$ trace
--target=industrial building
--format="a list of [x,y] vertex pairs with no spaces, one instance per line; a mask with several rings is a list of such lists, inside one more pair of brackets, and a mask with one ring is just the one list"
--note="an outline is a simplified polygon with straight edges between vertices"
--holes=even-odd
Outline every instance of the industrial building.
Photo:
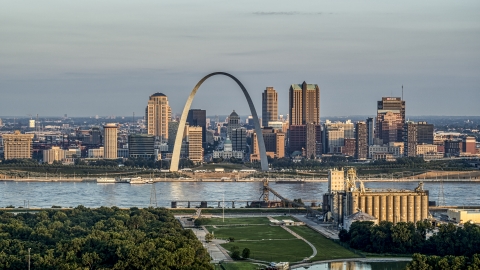
[[[339,224],[343,224],[346,216],[352,215],[358,212],[362,212],[377,218],[379,222],[383,221],[387,221],[395,223],[400,222],[417,222],[428,218],[429,192],[423,189],[423,183],[420,183],[418,187],[414,190],[402,190],[392,189],[382,190],[365,188],[363,182],[357,179],[355,170],[353,168],[348,170],[346,178],[343,170],[330,170],[328,180],[329,191],[324,195],[323,202],[323,209],[334,222]],[[358,188],[356,182],[360,183]]]

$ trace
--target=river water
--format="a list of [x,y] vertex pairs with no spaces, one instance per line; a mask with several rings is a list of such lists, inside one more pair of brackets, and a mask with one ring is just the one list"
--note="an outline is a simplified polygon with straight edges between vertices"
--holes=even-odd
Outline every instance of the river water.
[[[221,201],[225,198],[225,207],[231,207],[231,201],[236,201],[234,206],[239,207],[245,206],[247,201],[259,200],[261,196],[262,182],[159,182],[152,185],[108,184],[102,184],[83,182],[22,182],[0,181],[0,207],[11,205],[17,207],[24,206],[48,208],[54,205],[65,207],[74,207],[81,205],[88,207],[110,206],[127,207],[149,207],[151,198],[156,197],[156,204],[160,207],[170,207],[172,201]],[[480,205],[480,183],[470,182],[425,182],[424,189],[429,190],[430,201],[440,201],[440,205],[451,205],[455,206]],[[327,182],[307,182],[299,184],[282,184],[270,183],[270,187],[283,196],[290,199],[315,200],[321,203],[323,194],[327,192]],[[395,189],[414,189],[419,184],[415,182],[369,182],[364,184],[368,188]],[[187,206],[187,202],[179,202],[178,207]],[[209,202],[209,206],[217,207],[217,203]],[[192,202],[191,207],[196,206],[200,203]],[[270,199],[277,199],[271,194]]]
[[297,270],[309,269],[310,270],[354,270],[352,269],[359,270],[401,270],[405,268],[408,262],[404,261],[398,261],[394,262],[390,261],[382,261],[366,262],[348,261],[346,262],[336,262],[322,263],[314,265],[308,267],[294,268]]

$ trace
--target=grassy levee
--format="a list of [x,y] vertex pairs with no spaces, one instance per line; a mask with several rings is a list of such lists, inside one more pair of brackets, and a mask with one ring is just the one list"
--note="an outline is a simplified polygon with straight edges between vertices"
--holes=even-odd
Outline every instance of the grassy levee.
[[304,238],[315,246],[317,250],[317,255],[310,261],[316,261],[336,259],[351,258],[357,258],[361,256],[345,248],[331,240],[326,238],[322,235],[305,226],[291,226],[290,229],[296,233]]
[[267,225],[270,223],[267,217],[243,217],[241,218],[224,218],[226,219],[218,218],[205,218],[201,219],[202,223],[202,225],[243,225],[254,224],[259,225],[257,224]]
[[218,227],[208,226],[206,227],[209,232],[214,234],[215,238],[226,239],[233,237],[235,241],[248,240],[259,240],[282,239],[296,239],[295,237],[280,227],[276,226],[256,225],[250,226],[244,226],[222,227]]

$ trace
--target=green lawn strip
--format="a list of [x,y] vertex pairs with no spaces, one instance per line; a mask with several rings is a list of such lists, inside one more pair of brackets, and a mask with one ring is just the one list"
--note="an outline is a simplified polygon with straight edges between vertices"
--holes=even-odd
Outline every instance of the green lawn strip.
[[221,245],[226,249],[230,250],[232,246],[239,246],[240,252],[245,248],[250,249],[250,258],[253,259],[271,262],[295,262],[303,260],[303,259],[312,255],[313,251],[310,246],[300,239],[293,239],[291,240],[274,240],[252,241],[233,242],[224,244]]
[[221,218],[203,218],[202,221],[202,225],[230,225],[235,224],[233,225],[242,224],[263,224],[267,225],[271,223],[267,217],[247,217],[245,218],[225,218],[224,220]]
[[276,226],[261,225],[257,226],[253,225],[254,226],[241,226],[219,227],[215,228],[212,226],[208,226],[206,227],[209,232],[214,234],[215,238],[222,239],[227,239],[233,237],[235,241],[242,240],[251,240],[274,239],[294,239],[295,237],[280,227]]
[[231,263],[223,263],[222,266],[227,270],[257,270],[259,267],[259,265],[248,262],[235,262]]
[[306,210],[303,208],[298,209],[290,208],[224,208],[226,209],[218,208],[203,208],[202,210],[202,214],[215,214],[220,215],[224,212],[226,214],[245,214],[254,213],[252,214],[268,213],[277,214],[282,213],[293,214],[306,213]]
[[271,216],[272,218],[280,221],[287,220],[294,220],[295,222],[295,219],[291,219],[293,218],[289,215],[282,215],[280,216]]
[[360,257],[360,256],[329,239],[326,238],[322,235],[305,226],[290,226],[289,228],[296,233],[304,238],[315,246],[317,250],[317,255],[311,259],[312,261],[327,260],[331,259],[354,258]]

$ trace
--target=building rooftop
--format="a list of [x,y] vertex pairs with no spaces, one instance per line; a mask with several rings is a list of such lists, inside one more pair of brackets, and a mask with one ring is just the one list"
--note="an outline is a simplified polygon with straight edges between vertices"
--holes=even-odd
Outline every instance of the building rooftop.
[[[302,84],[293,84],[292,83],[291,88],[294,90],[302,90]],[[317,84],[307,84],[307,90],[315,90],[318,86]]]
[[375,217],[363,212],[359,211],[347,217],[346,218],[350,220],[359,221],[373,221],[378,219]]
[[158,93],[156,93],[152,95],[151,96],[151,97],[160,96],[167,96],[165,94],[157,92]]

